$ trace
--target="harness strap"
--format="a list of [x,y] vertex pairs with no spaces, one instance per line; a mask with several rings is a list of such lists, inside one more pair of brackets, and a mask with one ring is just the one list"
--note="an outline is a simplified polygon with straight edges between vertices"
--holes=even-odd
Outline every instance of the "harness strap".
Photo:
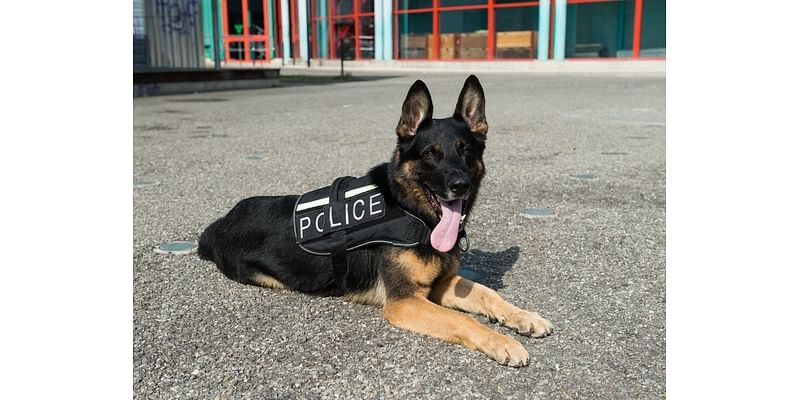
[[[347,256],[346,235],[346,230],[341,230],[331,234],[331,258],[334,274],[334,278],[339,288],[343,290],[346,288],[346,278],[349,268]],[[339,209],[335,204],[345,202],[344,191],[339,190],[340,186],[355,178],[348,176],[336,178],[330,188],[329,201],[332,210]]]

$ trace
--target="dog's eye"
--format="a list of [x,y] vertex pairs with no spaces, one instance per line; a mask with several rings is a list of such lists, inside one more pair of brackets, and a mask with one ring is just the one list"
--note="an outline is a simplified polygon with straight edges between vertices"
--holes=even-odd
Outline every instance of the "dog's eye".
[[434,156],[433,150],[429,149],[422,154],[424,158],[428,159],[432,159]]
[[465,156],[469,156],[471,154],[471,150],[469,146],[464,146],[464,148],[462,150],[462,154]]

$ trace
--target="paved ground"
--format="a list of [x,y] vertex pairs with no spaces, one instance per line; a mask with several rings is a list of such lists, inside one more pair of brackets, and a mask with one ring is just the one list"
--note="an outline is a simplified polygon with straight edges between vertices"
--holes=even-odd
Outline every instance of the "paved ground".
[[[241,285],[225,279],[212,264],[194,256],[156,255],[152,249],[166,240],[195,240],[204,227],[246,196],[296,193],[328,184],[335,175],[357,175],[388,158],[395,141],[394,129],[404,94],[417,76],[425,80],[433,94],[436,118],[452,112],[464,75],[432,73],[343,83],[306,85],[295,83],[282,88],[134,99],[134,181],[159,181],[158,186],[134,188],[134,398],[649,398],[665,397],[666,328],[665,323],[666,172],[665,78],[492,74],[480,75],[488,100],[489,139],[485,156],[488,173],[470,224],[472,250],[465,258],[465,274],[475,276],[515,304],[539,312],[556,325],[555,335],[542,339],[517,337],[532,355],[531,366],[519,369],[503,367],[481,354],[389,326],[376,308],[347,303],[337,298],[317,298]],[[525,208],[550,208],[556,215],[542,218],[525,217]]]

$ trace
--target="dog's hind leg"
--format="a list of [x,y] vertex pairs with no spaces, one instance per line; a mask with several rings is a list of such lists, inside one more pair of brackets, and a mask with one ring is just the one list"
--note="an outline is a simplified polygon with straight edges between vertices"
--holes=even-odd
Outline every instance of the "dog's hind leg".
[[551,334],[554,326],[537,313],[521,309],[507,302],[495,291],[480,284],[455,275],[438,281],[428,297],[435,303],[447,307],[483,315],[506,326],[515,330],[520,334],[528,336],[541,337]]
[[481,351],[499,363],[505,365],[517,367],[528,365],[529,359],[528,353],[520,343],[508,336],[496,332],[468,316],[435,304],[423,297],[414,296],[400,299],[387,300],[384,309],[384,316],[391,324],[401,328],[428,335],[448,342],[460,344],[470,349]]

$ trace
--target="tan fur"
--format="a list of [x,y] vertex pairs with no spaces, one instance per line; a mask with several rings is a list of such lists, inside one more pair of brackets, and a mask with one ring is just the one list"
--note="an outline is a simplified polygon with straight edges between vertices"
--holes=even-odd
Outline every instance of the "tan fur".
[[435,304],[425,298],[419,296],[390,301],[384,306],[384,316],[388,322],[395,326],[437,338],[448,342],[460,344],[470,349],[481,351],[499,363],[514,366],[522,366],[527,365],[529,358],[528,353],[520,343],[509,337],[496,332],[468,316]]
[[464,311],[483,315],[508,327],[516,330],[520,334],[541,337],[551,333],[553,328],[552,324],[537,313],[521,309],[505,301],[497,292],[480,284],[458,276],[451,276],[437,282],[429,296],[434,303]]
[[484,121],[478,121],[480,122],[472,123],[468,123],[470,129],[473,133],[485,135],[488,133],[488,124]]
[[479,161],[476,161],[473,173],[474,177],[473,179],[475,179],[479,181],[484,175],[485,169],[484,165],[482,161],[478,160]]
[[257,284],[263,287],[275,289],[284,289],[286,288],[284,284],[273,277],[259,272],[257,272],[252,275],[250,279]]
[[417,252],[412,249],[397,249],[394,259],[403,269],[407,278],[414,284],[421,288],[430,288],[435,280],[441,275],[443,269],[438,257],[432,257],[428,259],[424,259],[418,256]]
[[382,280],[378,279],[374,287],[368,290],[363,292],[349,293],[344,296],[346,300],[357,303],[379,306],[383,306],[386,301],[386,290]]
[[427,195],[421,187],[413,182],[417,182],[418,180],[414,162],[409,161],[402,164],[399,168],[403,173],[395,177],[395,181],[399,186],[406,197],[417,203],[425,212],[431,216],[437,215],[431,205]]

